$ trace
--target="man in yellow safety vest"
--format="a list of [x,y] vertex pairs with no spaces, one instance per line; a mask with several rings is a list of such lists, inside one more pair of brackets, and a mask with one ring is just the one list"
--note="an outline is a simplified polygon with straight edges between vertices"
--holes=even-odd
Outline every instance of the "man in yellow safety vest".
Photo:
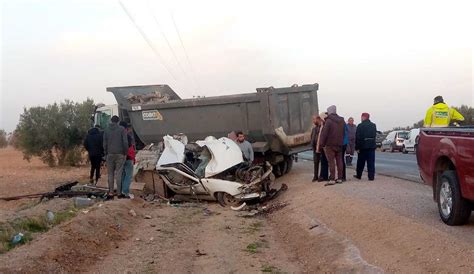
[[456,109],[452,108],[445,104],[442,96],[438,96],[434,98],[434,102],[433,106],[428,109],[424,121],[424,127],[448,127],[452,120],[460,121],[464,121],[463,115],[459,113]]

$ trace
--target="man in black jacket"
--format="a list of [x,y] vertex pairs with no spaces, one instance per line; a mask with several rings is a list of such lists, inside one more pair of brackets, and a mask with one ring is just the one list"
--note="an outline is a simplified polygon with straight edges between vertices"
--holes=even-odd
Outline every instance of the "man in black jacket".
[[377,133],[376,125],[369,120],[370,116],[368,113],[362,113],[361,120],[363,121],[357,126],[356,133],[356,144],[355,148],[358,153],[357,165],[355,178],[361,179],[365,164],[367,162],[368,175],[369,181],[373,181],[375,177],[375,160],[376,138],[376,131]]
[[[90,129],[84,142],[84,148],[88,151],[89,159],[91,164],[90,175],[90,183],[93,184],[93,183],[97,184],[98,181],[101,176],[100,171],[101,162],[104,155],[103,144],[103,137],[98,125],[94,126],[96,127]],[[95,183],[94,181],[94,172],[95,174]]]

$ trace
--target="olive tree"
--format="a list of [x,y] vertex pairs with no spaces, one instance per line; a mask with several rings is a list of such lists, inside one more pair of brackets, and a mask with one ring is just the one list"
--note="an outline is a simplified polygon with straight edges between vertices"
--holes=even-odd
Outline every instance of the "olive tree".
[[25,159],[29,160],[34,156],[40,157],[41,160],[51,166],[58,165],[76,165],[82,161],[82,151],[81,147],[82,141],[91,125],[90,117],[94,109],[94,103],[90,98],[81,103],[77,103],[67,100],[63,102],[51,104],[44,107],[39,106],[37,107],[25,108],[23,113],[20,117],[20,121],[15,131],[15,146],[22,151]]
[[7,134],[5,130],[1,129],[0,130],[0,148],[5,148],[8,144],[7,138]]

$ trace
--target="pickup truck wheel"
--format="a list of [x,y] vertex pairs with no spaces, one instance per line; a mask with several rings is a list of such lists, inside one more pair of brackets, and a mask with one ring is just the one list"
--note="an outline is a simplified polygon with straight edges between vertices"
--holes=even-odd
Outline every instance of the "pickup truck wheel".
[[471,213],[471,208],[469,202],[461,196],[461,190],[458,181],[457,176],[455,171],[450,170],[444,172],[441,177],[437,185],[437,196],[438,208],[440,216],[444,223],[452,226],[465,224],[469,220]]
[[216,195],[217,200],[221,206],[226,207],[231,206],[236,207],[240,206],[243,202],[242,202],[231,195],[227,193],[223,192],[218,192]]

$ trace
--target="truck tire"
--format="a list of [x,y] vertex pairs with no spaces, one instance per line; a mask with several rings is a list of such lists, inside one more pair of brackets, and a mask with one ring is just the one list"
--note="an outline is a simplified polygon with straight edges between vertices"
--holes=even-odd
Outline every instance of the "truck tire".
[[280,165],[279,163],[277,164],[272,165],[272,167],[273,171],[272,171],[276,178],[280,177],[284,174],[281,171]]
[[462,197],[461,192],[456,173],[454,170],[448,170],[443,173],[440,179],[437,184],[437,200],[439,213],[442,220],[446,224],[451,226],[462,225],[468,222],[471,214],[471,207],[469,201],[468,201]]
[[287,172],[288,174],[291,170],[293,166],[293,158],[291,157],[289,157],[286,159],[287,163]]
[[288,173],[288,163],[286,159],[286,157],[283,161],[278,164],[280,167],[280,168],[281,175],[285,175],[284,174]]

